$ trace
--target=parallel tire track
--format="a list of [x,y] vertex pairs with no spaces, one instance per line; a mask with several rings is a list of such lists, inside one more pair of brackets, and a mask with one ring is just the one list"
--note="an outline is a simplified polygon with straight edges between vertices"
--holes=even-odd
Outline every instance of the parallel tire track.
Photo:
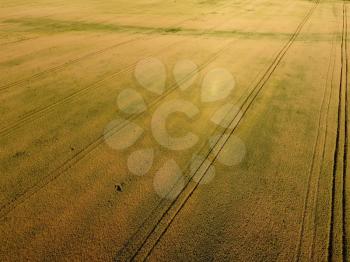
[[[10,201],[4,204],[0,208],[0,219],[4,217],[12,210],[18,205],[37,192],[42,188],[57,178],[63,173],[67,171],[82,159],[104,142],[106,138],[110,137],[120,130],[125,127],[125,123],[115,127],[104,134],[102,134],[93,141],[89,143],[86,147],[82,149],[46,176],[38,183],[28,188],[24,193],[20,194],[14,198]],[[228,48],[234,41],[234,39],[225,44],[216,52],[212,55],[194,71],[186,76],[178,83],[174,83],[161,95],[157,97],[149,104],[147,109],[141,113],[130,116],[125,118],[125,119],[130,121],[138,118],[146,114],[151,109],[159,103],[165,98],[172,93],[177,90],[179,85],[184,82],[191,78],[195,73],[203,70],[206,66],[212,62]]]
[[[347,125],[348,115],[348,73],[347,40],[347,6],[345,1],[343,1],[343,18],[341,44],[341,66],[338,103],[337,116],[336,138],[333,161],[333,169],[331,191],[331,213],[329,231],[328,254],[328,261],[332,261],[339,258],[340,255],[335,252],[341,252],[341,257],[343,261],[347,261],[348,252],[347,249],[346,221],[346,183],[347,161],[348,145],[347,147],[348,139],[348,129]],[[337,199],[340,198],[339,202],[341,210],[341,219],[336,220],[337,212]],[[338,243],[337,239],[338,233],[337,229],[341,229],[341,243]],[[338,185],[338,181],[341,181],[341,186]]]
[[[57,73],[63,70],[67,67],[71,65],[76,64],[84,60],[95,56],[101,54],[105,53],[117,47],[133,42],[144,39],[148,36],[142,35],[135,38],[124,41],[89,53],[75,59],[70,60],[60,65],[52,67],[37,73],[31,76],[0,86],[0,91],[3,91],[13,87],[20,87],[28,83],[41,78],[42,77],[51,73]],[[195,16],[197,17],[185,19],[171,26],[172,27],[177,27],[183,24],[188,21],[198,19],[199,16]],[[217,8],[212,11],[217,11],[223,7],[226,7],[226,5]],[[149,38],[151,39],[156,38],[156,36]],[[155,30],[150,29],[150,32],[155,31]]]
[[[16,196],[10,201],[0,206],[0,220],[4,217],[19,204],[23,202],[28,198],[33,195],[48,184],[57,178],[62,174],[67,171],[77,163],[100,145],[105,141],[106,137],[110,137],[123,128],[126,124],[120,125],[110,130],[106,133],[99,136],[93,141],[87,145],[62,164],[56,168],[46,176],[39,182],[31,186],[24,192]],[[164,93],[156,98],[149,104],[147,109],[141,113],[126,117],[126,120],[133,120],[138,118],[144,115],[152,108],[173,92],[178,89],[178,87],[181,83],[185,82],[192,77],[196,73],[202,71],[206,66],[212,62],[228,48],[231,44],[236,41],[232,40],[222,46],[219,50],[209,57],[209,59],[203,63],[194,71],[181,79],[179,83],[175,83],[168,88]]]
[[[48,105],[36,108],[32,111],[26,114],[21,117],[16,121],[9,124],[0,129],[0,137],[3,137],[12,134],[13,131],[24,126],[28,123],[30,123],[45,116],[47,114],[54,110],[58,106],[60,106],[76,98],[94,88],[96,88],[102,84],[107,80],[115,77],[123,73],[125,73],[133,69],[137,62],[136,62],[114,73],[103,76],[102,78],[84,87],[79,89],[68,95]],[[99,51],[90,53],[86,56],[78,58],[75,63],[77,63],[89,57],[97,55],[105,52],[114,48],[118,46],[123,43],[118,44]],[[156,53],[158,53],[168,49],[172,46],[180,42],[176,42],[166,46]],[[70,61],[65,64],[58,67],[52,68],[53,72],[57,69],[59,70],[63,69],[63,67],[67,66]],[[42,75],[49,73],[49,70],[38,73],[39,77]],[[187,19],[178,24],[181,24],[185,22],[190,19]],[[139,40],[144,37],[140,37],[133,40]],[[154,52],[148,55],[153,56]],[[27,80],[23,80],[21,81],[27,82]],[[213,30],[217,25],[212,28]],[[156,37],[150,38],[152,39]],[[183,40],[181,41],[187,41]]]
[[[51,73],[59,73],[67,67],[78,63],[89,58],[105,53],[118,47],[124,45],[147,38],[146,34],[137,37],[117,43],[113,45],[88,53],[82,56],[68,61],[62,64],[55,66],[42,71],[25,78],[0,86],[0,92],[14,87],[21,87],[26,84],[33,81],[40,79],[42,77]],[[172,26],[175,27],[179,26],[187,21],[194,19],[192,18],[188,19],[185,19],[178,23]],[[150,29],[150,33],[155,30]],[[149,38],[150,39],[157,38],[155,37],[157,36]]]
[[[181,210],[195,191],[211,165],[213,164],[231,136],[235,131],[251,106],[276,69],[287,52],[294,42],[303,27],[313,13],[319,2],[318,0],[317,0],[308,12],[288,41],[283,47],[255,86],[244,100],[241,106],[240,114],[238,113],[231,119],[230,124],[220,136],[220,137],[213,147],[208,152],[204,160],[191,177],[195,176],[200,177],[198,183],[190,183],[191,179],[189,179],[183,190],[178,195],[165,209],[165,211],[157,221],[154,221],[153,225],[143,238],[140,245],[133,251],[129,246],[133,245],[133,240],[128,242],[124,248],[118,252],[116,260],[122,259],[141,260],[147,258],[171,224],[177,215]],[[138,232],[134,235],[137,239]],[[135,242],[141,242],[138,238]],[[144,230],[143,228],[139,228],[139,231]]]
[[3,47],[9,45],[20,43],[31,40],[39,39],[41,37],[37,36],[39,37],[30,37],[16,40],[7,42],[4,42],[0,44],[0,47]]
[[[336,34],[334,34],[332,38],[328,65],[324,90],[318,116],[318,121],[316,131],[316,136],[312,152],[312,157],[311,164],[309,169],[306,190],[303,207],[301,228],[299,234],[299,240],[296,252],[295,253],[295,261],[302,261],[302,246],[305,236],[307,236],[306,231],[308,211],[311,211],[312,221],[312,237],[311,246],[308,255],[307,253],[308,259],[313,258],[313,251],[315,243],[316,231],[317,204],[317,200],[320,184],[320,177],[322,172],[322,168],[324,160],[327,139],[328,122],[327,122],[333,90],[333,78],[335,66],[335,42]],[[315,179],[315,192],[312,191],[312,179]],[[318,166],[316,162],[319,149],[321,151]],[[325,125],[325,132],[321,133],[323,122]],[[329,96],[327,93],[328,85],[330,85]],[[323,113],[324,109],[326,113]]]
[[2,91],[15,87],[21,87],[26,84],[33,81],[40,79],[42,77],[51,73],[57,73],[63,70],[67,67],[78,63],[84,60],[109,51],[117,47],[139,40],[144,36],[123,41],[121,42],[96,51],[91,52],[75,59],[70,60],[62,64],[49,68],[26,78],[16,81],[0,86],[0,91]]
[[[318,198],[320,190],[320,183],[321,177],[323,170],[324,165],[327,151],[326,148],[328,139],[329,129],[329,116],[334,89],[334,77],[336,65],[336,56],[337,55],[333,54],[333,60],[331,56],[330,58],[332,65],[329,96],[327,100],[325,116],[325,130],[323,135],[322,153],[319,165],[320,165],[318,174],[317,179],[317,183],[313,207],[314,207],[313,222],[312,220],[313,231],[311,251],[310,258],[313,262],[315,259],[315,248],[317,233],[317,217],[319,210],[319,203]],[[333,53],[336,51],[334,42],[335,42],[336,33],[334,33],[334,38],[332,42],[333,49]]]
[[[16,121],[0,129],[0,138],[11,134],[16,130],[28,124],[45,116],[57,108],[57,106],[61,106],[71,101],[76,98],[77,98],[93,89],[96,89],[108,80],[112,79],[124,73],[131,71],[136,66],[137,62],[136,62],[129,65],[124,68],[119,70],[114,73],[105,75],[100,79],[86,86],[81,88],[62,98],[52,103],[42,107],[38,107],[29,113],[23,116]],[[158,54],[179,43],[180,42],[174,42],[161,49],[149,54],[149,56],[153,56],[154,54]]]

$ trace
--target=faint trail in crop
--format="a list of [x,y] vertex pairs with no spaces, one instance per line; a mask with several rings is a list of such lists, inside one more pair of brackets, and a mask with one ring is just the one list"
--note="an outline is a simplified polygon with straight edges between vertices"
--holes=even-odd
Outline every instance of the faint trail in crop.
[[[52,67],[37,73],[29,77],[7,84],[0,86],[0,91],[3,91],[13,87],[19,87],[31,82],[51,73],[57,73],[63,70],[67,67],[78,63],[89,58],[102,54],[121,46],[124,45],[140,40],[145,39],[148,37],[144,35],[142,35],[137,37],[127,40],[121,42],[89,53],[77,58],[68,61],[60,65]],[[192,18],[190,19],[186,19],[180,22],[173,26],[178,26],[186,22],[187,21],[194,19]],[[156,35],[155,37],[152,38],[156,38]]]
[[[39,39],[44,37],[41,35],[38,36],[28,37],[26,37],[12,41],[0,43],[0,47],[3,47],[9,45],[21,43],[32,40],[34,40]],[[44,15],[46,16],[41,16],[40,19],[50,18],[52,16],[50,15]],[[84,17],[82,18],[86,19],[90,17],[94,17],[94,15],[89,15],[91,16]],[[5,21],[3,20],[12,19],[9,17],[7,18],[3,18],[2,17],[3,21],[0,21],[1,22]],[[1,92],[1,88],[0,90]]]
[[[120,70],[114,73],[105,75],[100,79],[91,84],[81,88],[64,97],[59,99],[52,103],[44,106],[35,108],[29,113],[25,114],[18,119],[14,122],[6,125],[2,128],[0,128],[0,138],[11,134],[16,130],[34,121],[43,117],[54,110],[59,106],[63,105],[68,102],[72,101],[73,99],[77,98],[93,89],[98,87],[106,81],[119,75],[119,74],[127,72],[133,69],[137,62],[135,62]],[[151,52],[148,56],[152,56],[158,52],[158,53],[168,49],[174,45],[181,43],[179,42],[184,42],[187,40],[182,40],[177,42],[169,44],[164,48],[155,52]],[[187,19],[181,22],[182,24],[190,19]],[[213,26],[212,29],[216,27],[221,25],[220,23],[219,25]],[[93,56],[98,54],[94,52]],[[114,48],[109,47],[109,50]],[[105,48],[103,52],[107,51]]]
[[111,46],[91,52],[85,55],[72,60],[70,60],[60,65],[52,67],[48,69],[44,70],[29,77],[1,86],[0,87],[0,91],[1,91],[14,87],[18,87],[38,79],[50,73],[57,73],[63,70],[67,67],[71,65],[76,64],[84,60],[95,56],[101,54],[105,53],[117,47],[131,43],[140,40],[146,37],[143,36],[139,37],[120,42]]
[[[332,50],[330,60],[330,64],[332,63],[331,77],[330,82],[330,89],[326,107],[325,117],[324,122],[325,120],[325,131],[323,135],[323,140],[322,138],[323,143],[321,148],[322,154],[320,162],[319,172],[318,173],[316,190],[314,199],[314,203],[313,208],[314,206],[313,225],[313,232],[312,241],[311,252],[310,256],[311,260],[314,260],[315,243],[317,234],[316,227],[317,227],[316,222],[318,212],[319,208],[318,197],[320,190],[320,178],[322,174],[325,159],[327,139],[328,135],[329,121],[328,121],[330,109],[330,105],[332,100],[334,87],[333,81],[334,81],[335,64],[336,60],[335,49],[336,33],[334,33],[332,44]],[[329,77],[327,73],[327,79]],[[326,82],[326,87],[328,84]]]
[[[231,136],[239,125],[239,124],[244,117],[257,96],[270,78],[293,43],[299,34],[301,30],[312,14],[318,3],[318,0],[309,11],[297,28],[287,43],[283,47],[255,86],[244,100],[241,107],[241,115],[236,114],[231,121],[230,124],[221,135],[220,138],[210,150],[205,157],[209,164],[205,164],[204,160],[194,173],[193,176],[199,173],[200,175],[199,183],[191,184],[188,182],[179,194],[166,209],[166,210],[162,215],[155,223],[144,239],[141,244],[128,259],[135,260],[141,259],[140,256],[146,259],[158,243],[169,227],[172,222],[194,192],[198,186],[211,165],[213,164]],[[129,250],[126,246],[127,253],[123,249],[117,254],[117,258],[131,255],[127,254]],[[228,132],[228,136],[224,135]],[[151,248],[144,248],[147,246]]]
[[[333,34],[333,38],[331,44],[328,67],[327,66],[326,79],[322,99],[319,110],[317,127],[316,128],[316,136],[313,148],[311,164],[309,169],[308,176],[307,193],[304,199],[304,202],[302,216],[302,226],[299,239],[298,246],[298,252],[296,257],[296,261],[300,261],[303,259],[301,257],[303,253],[302,248],[306,236],[306,232],[305,234],[307,224],[306,220],[308,216],[308,212],[311,212],[310,217],[313,213],[313,225],[310,229],[313,231],[313,235],[311,243],[311,249],[306,251],[309,260],[313,256],[313,252],[316,229],[315,222],[317,211],[317,200],[320,178],[326,143],[327,123],[328,113],[332,94],[333,86],[333,78],[335,63],[335,40],[336,34]],[[321,159],[318,166],[316,166],[316,162],[318,154],[321,150]],[[321,131],[323,122],[325,122],[326,128],[322,135]],[[330,86],[329,96],[327,98],[327,91],[329,84]],[[313,192],[310,187],[315,186],[315,191]],[[313,179],[315,179],[315,183],[311,183]],[[319,167],[319,172],[315,173],[317,170]],[[330,74],[331,76],[331,80],[329,80]],[[322,112],[326,109],[326,113]],[[320,147],[320,150],[317,149]]]
[[[41,181],[27,189],[25,192],[17,196],[10,201],[6,203],[0,207],[0,219],[2,218],[19,204],[23,202],[27,198],[31,196],[45,186],[58,177],[63,173],[67,171],[92,151],[105,141],[106,137],[110,137],[111,136],[120,130],[125,126],[125,123],[110,130],[106,133],[101,135],[87,145],[81,150],[67,160],[61,165],[42,179]],[[128,120],[133,120],[142,116],[149,112],[149,110],[158,104],[165,98],[172,93],[178,89],[179,83],[174,83],[161,95],[156,98],[149,104],[147,109],[141,113],[133,115],[124,119]],[[184,82],[192,77],[196,73],[202,71],[208,64],[212,62],[228,48],[234,41],[229,42],[220,47],[220,49],[208,58],[205,62],[198,66],[197,71],[194,71],[183,78],[181,82]]]
[[[35,109],[19,118],[18,120],[0,129],[0,138],[12,134],[16,130],[28,124],[45,116],[49,113],[53,111],[59,106],[61,106],[77,98],[93,89],[96,89],[108,80],[112,79],[120,74],[128,72],[133,70],[137,63],[135,62],[121,69],[114,73],[108,74],[100,79],[86,86],[81,88],[62,98],[52,103]],[[149,54],[151,56],[158,54],[166,50],[171,47],[180,43],[182,41],[177,41],[179,42],[174,42],[161,49]]]
[[66,62],[60,65],[52,67],[35,74],[31,76],[11,83],[1,86],[0,87],[0,91],[1,91],[14,87],[18,87],[28,83],[29,82],[39,79],[44,76],[50,73],[56,73],[61,71],[66,68],[66,67],[80,62],[88,58],[104,53],[113,49],[120,46],[136,41],[141,39],[141,37],[138,38],[130,39],[99,50],[97,51],[92,52],[80,57]]
[[[39,182],[27,188],[26,191],[18,195],[10,201],[4,204],[0,208],[0,219],[4,217],[19,204],[23,202],[51,182],[57,178],[62,174],[67,171],[82,159],[104,142],[107,137],[111,136],[123,128],[126,125],[120,125],[106,133],[101,135],[87,145],[62,164],[56,168],[46,176]],[[141,113],[132,115],[132,116],[126,118],[126,120],[133,120],[146,114],[152,108],[159,103],[166,97],[172,93],[177,90],[180,83],[175,83],[169,87],[169,89],[155,99],[149,104],[147,109]],[[197,71],[194,71],[183,78],[180,82],[184,82],[191,78],[194,74],[203,70],[208,64],[212,62],[228,48],[234,41],[233,40],[223,45],[217,52],[212,55],[203,63],[199,66]]]
[[[337,258],[334,253],[336,249],[336,244],[341,250],[341,256],[343,261],[347,261],[347,247],[346,224],[346,183],[347,161],[347,143],[348,139],[347,120],[348,101],[347,97],[348,81],[348,68],[347,45],[347,6],[345,1],[343,1],[343,14],[341,47],[341,66],[337,115],[337,125],[336,140],[334,152],[333,163],[332,189],[331,206],[331,217],[329,229],[328,261],[332,261]],[[342,225],[337,225],[336,216],[337,209],[336,201],[338,197],[340,198],[341,218],[339,222]],[[337,244],[337,233],[336,229],[341,227],[341,243]],[[341,181],[341,188],[339,188],[337,181]],[[337,194],[338,190],[340,193]]]
[[24,38],[8,42],[4,42],[0,44],[0,47],[2,47],[13,44],[22,43],[26,41],[38,39],[41,37],[38,36],[36,37],[32,37]]
[[[26,78],[0,86],[0,92],[14,87],[20,87],[32,81],[40,79],[42,77],[51,73],[55,73],[59,72],[63,70],[67,67],[78,63],[84,60],[95,56],[101,54],[105,53],[115,48],[129,43],[148,38],[149,39],[153,39],[159,36],[155,36],[150,38],[146,35],[142,35],[135,38],[124,41],[89,53],[77,58],[68,61],[60,65],[49,68]],[[189,18],[185,19],[177,23],[169,28],[175,28],[189,21],[198,19],[200,16]],[[226,7],[226,5],[222,5],[212,11],[217,11],[221,9]],[[150,28],[149,31],[154,31],[155,29]],[[48,17],[47,15],[43,18]]]

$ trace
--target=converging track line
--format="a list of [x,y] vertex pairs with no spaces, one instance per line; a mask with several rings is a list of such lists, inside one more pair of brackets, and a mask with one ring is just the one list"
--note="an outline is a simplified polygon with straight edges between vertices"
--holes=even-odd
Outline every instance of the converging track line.
[[[324,118],[325,124],[325,130],[323,136],[323,143],[321,149],[322,149],[322,153],[319,165],[319,171],[317,175],[317,180],[316,191],[314,195],[314,203],[313,205],[314,211],[312,224],[313,228],[313,233],[311,251],[310,256],[311,260],[314,260],[317,231],[316,228],[317,227],[316,222],[319,206],[318,198],[320,190],[320,182],[323,169],[325,161],[326,153],[326,145],[328,140],[329,126],[329,118],[334,88],[334,77],[336,65],[336,56],[337,55],[333,54],[330,59],[332,63],[332,69],[330,83],[330,88],[329,95],[326,106],[325,119]],[[336,51],[334,42],[336,41],[336,33],[334,33],[334,38],[332,44],[333,53]],[[327,78],[328,80],[328,73]],[[333,56],[333,61],[332,59]]]
[[[303,27],[313,13],[319,2],[320,1],[316,1],[299,25],[287,43],[283,47],[255,86],[244,100],[241,109],[241,115],[236,114],[231,121],[230,124],[221,135],[219,139],[207,154],[204,160],[191,177],[195,175],[200,174],[198,183],[190,184],[191,178],[182,191],[178,194],[177,198],[173,200],[161,217],[155,224],[137,249],[131,257],[131,260],[143,258],[143,259],[147,258],[165,233],[177,215],[181,210],[197,188],[210,166],[213,164],[231,136],[239,125],[242,120],[260,92],[268,81],[295,40]],[[129,256],[121,250],[117,256],[117,261],[119,257]],[[163,226],[163,228],[159,229],[159,225]],[[209,164],[204,164],[207,160]],[[158,236],[157,232],[162,232]]]
[[[123,73],[126,73],[132,70],[136,66],[137,62],[135,62],[116,72],[109,74],[105,75],[100,79],[86,86],[79,89],[64,97],[50,104],[41,107],[37,107],[29,113],[24,115],[15,121],[6,125],[2,128],[0,128],[0,137],[4,137],[10,135],[15,131],[20,128],[32,122],[45,116],[55,110],[59,106],[63,105],[66,103],[70,102],[84,94],[85,94],[92,90],[97,88],[106,81],[115,77]],[[129,43],[131,42],[121,43],[96,52],[91,53],[78,59],[75,63],[77,63],[91,56],[103,53],[116,47],[120,45]],[[152,56],[163,52],[171,47],[180,43],[186,42],[188,40],[182,40],[170,44],[161,49],[154,52],[149,53],[148,56]],[[141,40],[145,37],[138,37],[140,38],[134,39],[134,41]],[[212,30],[216,27],[221,25],[222,24],[216,25],[208,30]],[[48,73],[46,70],[38,74],[44,74]],[[191,19],[186,19],[179,24],[181,24]],[[153,37],[148,39],[148,40],[157,38],[158,37]]]
[[[320,180],[325,154],[327,138],[328,124],[328,119],[330,104],[332,98],[335,63],[335,47],[336,35],[334,32],[331,44],[328,68],[326,74],[326,78],[324,90],[321,103],[320,105],[318,121],[316,131],[316,136],[312,152],[312,157],[311,164],[309,169],[308,176],[306,196],[304,200],[302,216],[302,221],[295,261],[303,261],[302,254],[303,241],[308,241],[303,238],[307,237],[306,228],[308,213],[309,210],[312,216],[311,221],[312,239],[310,247],[310,250],[306,251],[307,259],[313,259],[316,234],[316,219],[318,207],[318,203],[317,201],[320,184]],[[318,150],[319,146],[321,151],[320,159],[319,163],[316,163]],[[311,180],[315,179],[315,192],[311,190],[313,184]],[[325,132],[321,133],[323,121],[325,125]],[[329,84],[331,88],[327,88]],[[330,95],[326,95],[328,91]],[[322,113],[324,109],[326,112]]]
[[[101,54],[105,53],[117,47],[131,43],[137,41],[148,38],[148,39],[152,39],[157,38],[157,36],[149,37],[146,35],[142,35],[131,39],[100,49],[96,51],[91,52],[82,56],[68,61],[60,65],[54,66],[25,78],[0,86],[0,91],[4,91],[14,87],[21,87],[29,82],[40,79],[42,77],[51,73],[57,73],[63,71],[67,67],[78,63],[84,60],[95,56]],[[199,15],[192,18],[188,18],[181,21],[171,26],[170,28],[180,26],[189,21],[198,19],[201,16]],[[217,8],[212,11],[215,12],[228,6],[224,5]],[[156,31],[156,29],[149,29],[150,32]]]
[[[123,128],[125,125],[122,124],[110,130],[106,133],[99,136],[93,141],[84,148],[67,160],[61,165],[44,177],[41,181],[27,189],[24,193],[20,194],[16,197],[10,201],[4,204],[0,208],[0,219],[2,218],[17,206],[17,204],[22,203],[27,198],[31,196],[55,179],[75,165],[78,162],[104,142],[106,137],[110,137]],[[124,119],[128,120],[133,120],[139,118],[147,113],[164,99],[178,89],[178,83],[174,83],[163,94],[157,97],[151,102],[149,104],[147,109],[141,113],[133,115]],[[207,65],[216,60],[216,58],[224,52],[235,40],[232,40],[224,45],[216,52],[212,55],[203,63],[199,66],[197,71],[201,72]],[[183,78],[180,82],[182,83],[186,81],[192,77],[196,72],[194,71]]]
[[[12,199],[8,202],[3,204],[0,208],[0,219],[4,218],[5,216],[19,204],[23,202],[28,198],[33,195],[48,184],[57,178],[62,174],[67,171],[91,152],[104,142],[106,137],[110,137],[123,128],[126,125],[120,125],[110,130],[106,133],[99,136],[74,155],[52,171],[39,182],[27,188],[24,192],[19,194]],[[179,80],[179,83],[174,83],[161,95],[157,97],[149,104],[147,109],[141,113],[126,117],[126,120],[133,120],[138,118],[146,114],[151,109],[159,103],[165,98],[172,93],[178,89],[179,84],[185,82],[192,77],[195,73],[200,72],[209,64],[212,62],[237,40],[232,40],[227,43],[221,46],[218,51],[214,52],[205,62],[198,66],[197,71],[194,71],[187,75],[183,77],[183,79]]]
[[[329,230],[328,257],[328,261],[332,261],[340,256],[343,261],[347,261],[347,257],[348,253],[347,249],[346,220],[346,183],[348,139],[348,126],[347,128],[348,114],[347,112],[348,108],[348,69],[347,36],[347,5],[345,1],[343,1],[343,11],[341,46],[341,66],[338,101],[336,138],[333,161],[333,169],[331,191],[332,192],[330,201],[331,203],[331,214]],[[339,203],[341,210],[340,214],[341,218],[337,220],[337,203]],[[342,243],[337,243],[340,236],[341,242]],[[341,229],[340,233],[336,229]],[[340,182],[342,186],[338,186]],[[339,202],[336,200],[340,198]],[[340,255],[337,253],[341,252]]]

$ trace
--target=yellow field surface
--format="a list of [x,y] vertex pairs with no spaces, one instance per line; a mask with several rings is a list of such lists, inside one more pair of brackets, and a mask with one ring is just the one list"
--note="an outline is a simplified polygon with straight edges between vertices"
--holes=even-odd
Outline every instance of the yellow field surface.
[[1,0],[0,8],[0,261],[260,261],[345,261],[350,258],[350,157],[348,151],[349,130],[348,37],[349,2],[337,0],[137,0],[133,1],[55,0]]

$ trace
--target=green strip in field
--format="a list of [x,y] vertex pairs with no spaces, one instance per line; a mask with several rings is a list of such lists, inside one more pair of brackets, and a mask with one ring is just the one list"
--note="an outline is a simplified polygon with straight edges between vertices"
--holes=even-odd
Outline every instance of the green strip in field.
[[[292,33],[284,32],[261,32],[232,30],[221,30],[199,29],[176,27],[152,27],[133,25],[122,25],[107,23],[80,21],[76,21],[58,20],[46,18],[22,18],[20,19],[10,19],[3,21],[6,23],[15,24],[21,29],[28,31],[47,33],[54,33],[78,31],[78,32],[95,31],[101,31],[121,33],[123,32],[147,34],[175,34],[191,36],[225,37],[232,37],[252,39],[268,38],[283,39],[289,39]],[[330,35],[316,34],[306,35],[300,39],[309,40],[326,40],[330,38]]]

